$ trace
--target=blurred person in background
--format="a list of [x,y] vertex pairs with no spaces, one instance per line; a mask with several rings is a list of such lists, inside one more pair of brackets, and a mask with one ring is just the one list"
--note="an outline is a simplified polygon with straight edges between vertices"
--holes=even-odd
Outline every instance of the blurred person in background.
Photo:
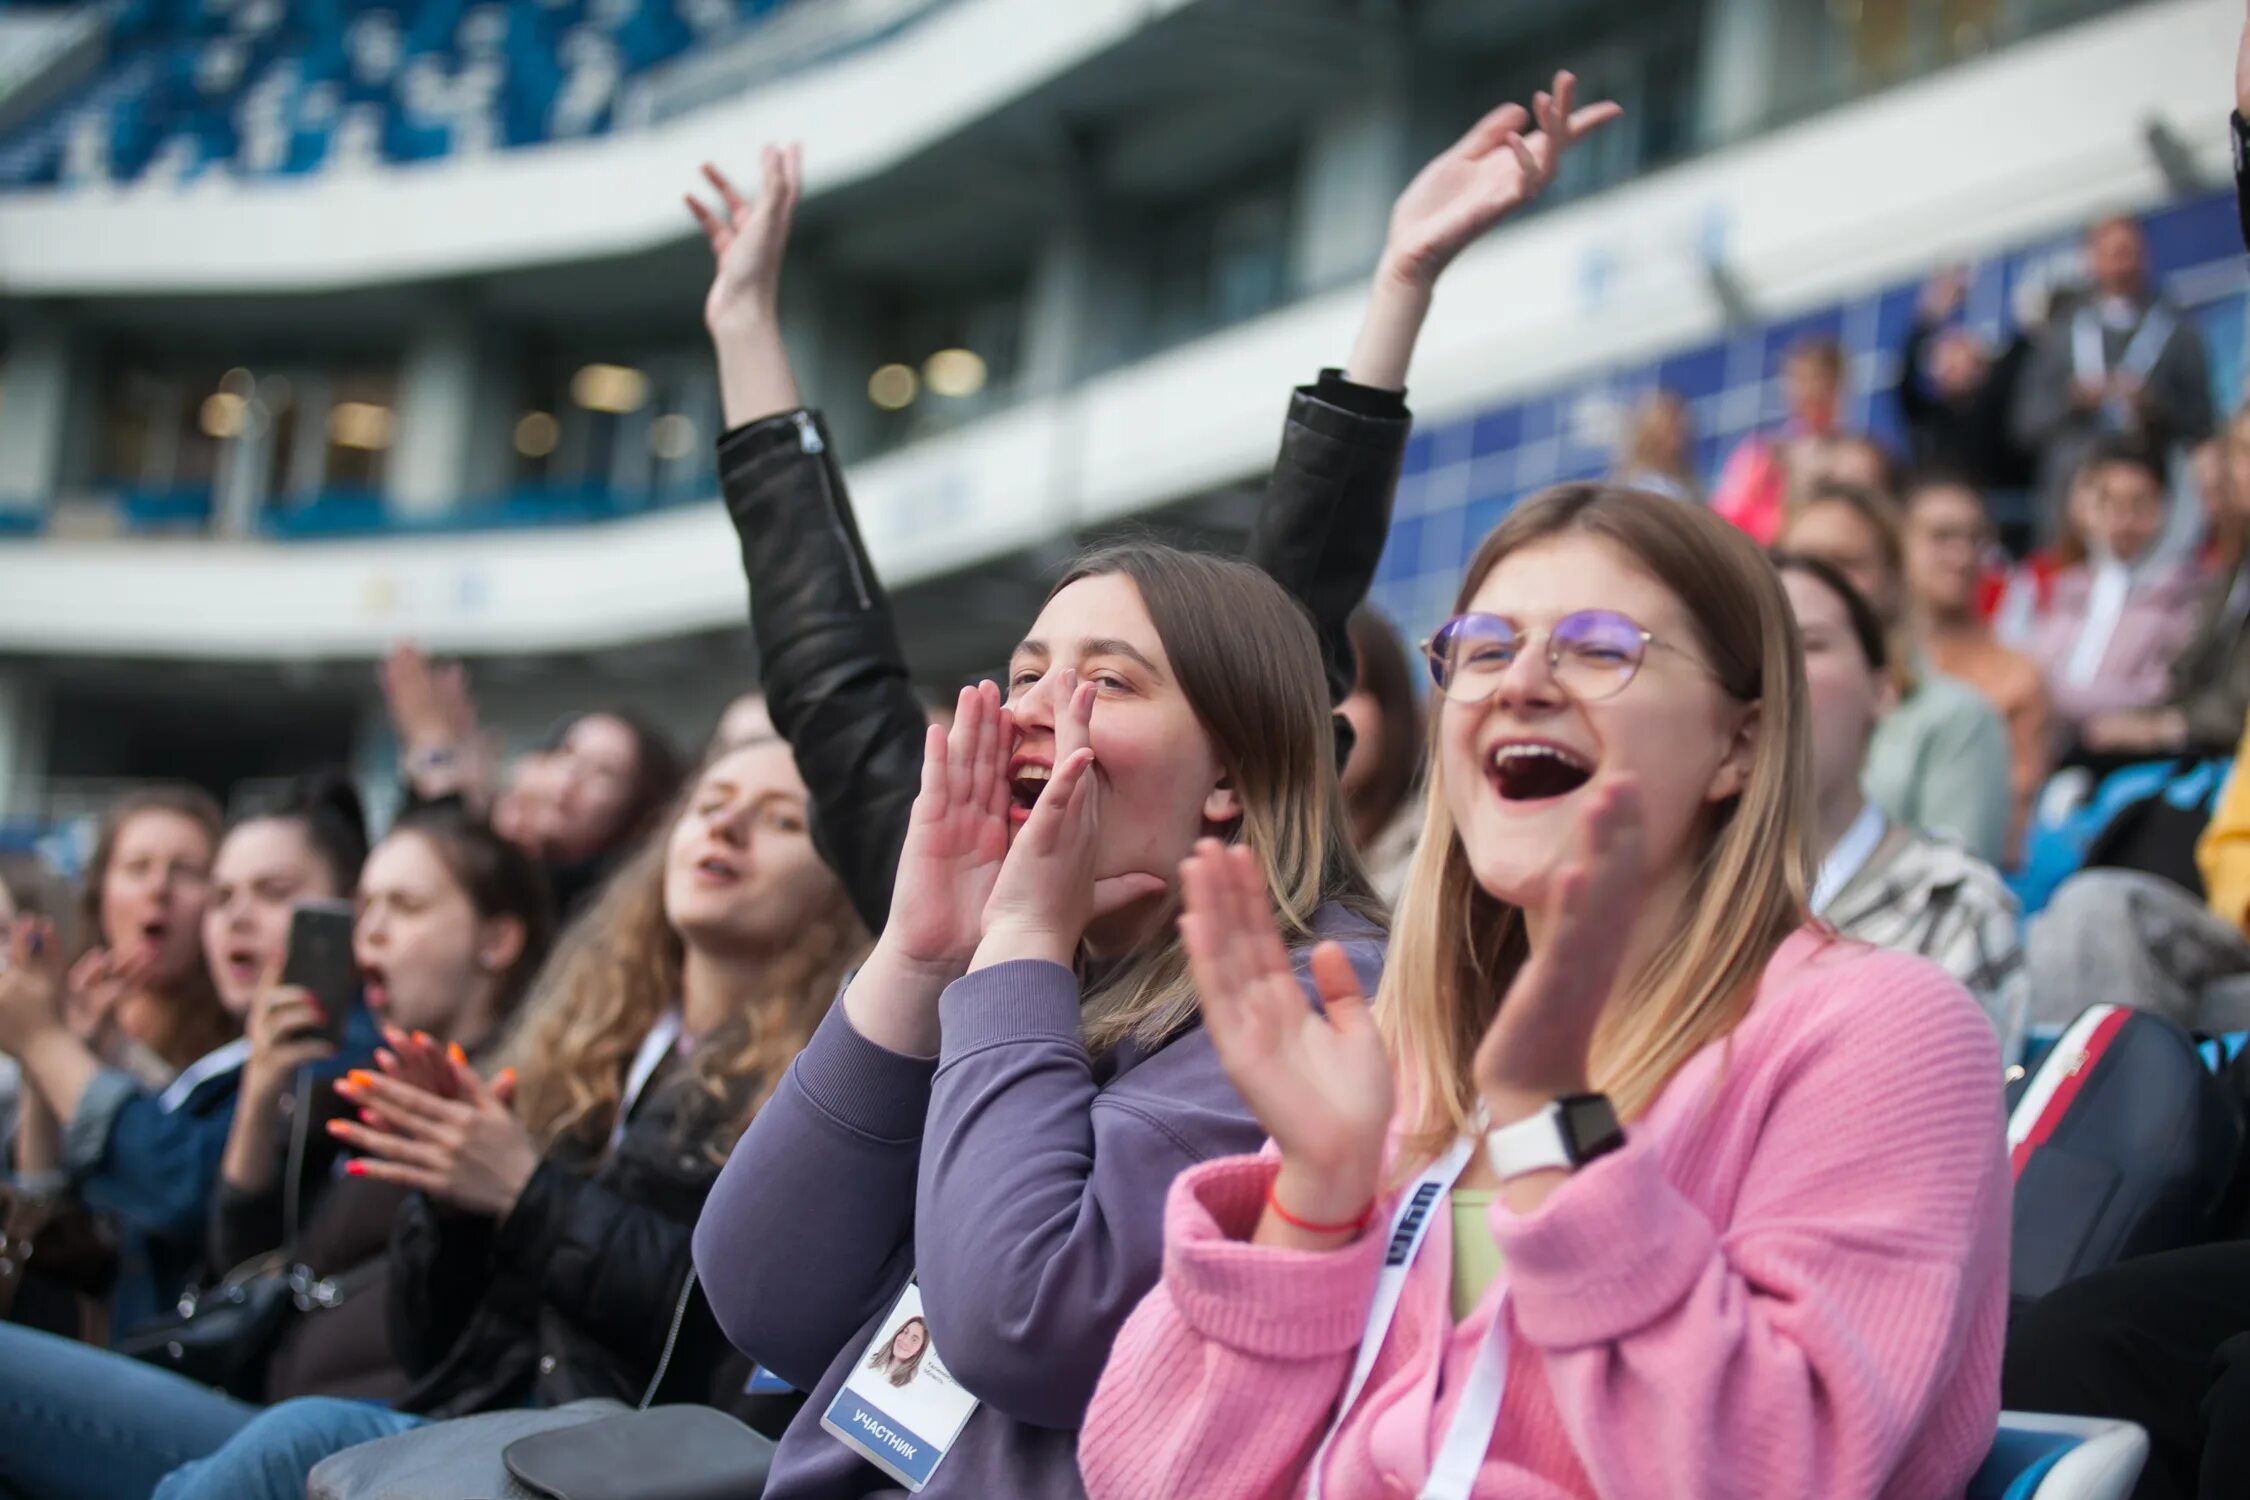
[[1780,430],[1746,436],[1730,455],[1712,492],[1712,509],[1763,545],[1770,545],[1780,533],[1792,495],[1803,488],[1808,465],[1825,460],[1825,451],[1839,436],[1846,361],[1841,346],[1832,338],[1805,338],[1792,345],[1784,355],[1781,378],[1787,417]]
[[1931,668],[1977,689],[2004,718],[2011,746],[2011,801],[2006,863],[2014,864],[2038,794],[2053,764],[2052,725],[2046,681],[2035,658],[2001,644],[1980,612],[1986,560],[1997,540],[1982,495],[1958,477],[1929,476],[1918,481],[1908,492],[1903,524],[1903,556],[1911,642]]
[[2244,514],[2250,507],[2236,498],[2229,468],[2229,441],[2225,428],[2196,447],[2190,456],[2190,475],[2204,524],[2197,562],[2205,574],[2219,572],[2242,552],[2249,520]]
[[2074,755],[2081,740],[2097,745],[2108,735],[2110,716],[2136,714],[2164,701],[2170,669],[2192,638],[2204,579],[2194,561],[2154,558],[2170,502],[2160,462],[2149,450],[2123,438],[2104,438],[2091,447],[2072,494],[2073,515],[2066,535],[2065,555],[2078,559],[2056,575],[2046,607],[2035,620],[2029,649],[2046,676],[2055,710],[2057,752]]
[[[1935,274],[1924,284],[1899,357],[1898,404],[1907,428],[1911,466],[1916,473],[1956,475],[1985,497],[1989,506],[2000,510],[2003,495],[2019,499],[2035,480],[2031,459],[2017,442],[2010,421],[2014,391],[2033,346],[2029,332],[2021,326],[1996,358],[1978,333],[1953,322],[1965,304],[1970,279],[1965,267],[1950,267]],[[2003,519],[2003,541],[2020,548],[2029,537],[2005,535],[2011,516]]]
[[[120,1336],[169,1305],[201,1262],[210,1204],[251,1044],[236,1034],[188,1061],[161,1087],[112,1062],[74,1030],[67,1015],[84,963],[62,983],[26,983],[0,990],[0,1048],[16,1055],[46,1117],[36,1132],[28,1109],[17,1147],[23,1176],[51,1183],[117,1227],[122,1259],[111,1301],[111,1331]],[[185,953],[225,1032],[238,1032],[257,995],[272,982],[273,941],[287,937],[271,913],[299,897],[348,897],[366,841],[357,797],[341,776],[305,777],[230,822],[211,859],[208,801],[175,796],[153,808],[143,801],[117,823],[114,844],[95,858],[102,931],[116,953],[120,939],[140,944],[134,974],[186,982],[176,967]],[[214,888],[228,892],[224,906],[211,903]]]
[[1674,391],[1658,389],[1647,394],[1635,408],[1613,475],[1615,482],[1699,505],[1703,498],[1701,482],[1693,466],[1691,419],[1686,401]]
[[2012,1063],[2021,1051],[2030,983],[2018,930],[2018,906],[1995,869],[1956,846],[1930,839],[1885,817],[1865,796],[1863,779],[1869,744],[1898,696],[1889,669],[1890,645],[1875,610],[1843,575],[1824,561],[1784,552],[1774,555],[1802,637],[1811,712],[1816,872],[1809,911],[1844,936],[1929,958],[1951,973],[1983,1007],[2000,1040],[2002,1060]]
[[1845,576],[1878,613],[1890,645],[1890,671],[1898,691],[1898,704],[1885,716],[1870,745],[1865,772],[1867,797],[1891,820],[1913,830],[1958,843],[1990,865],[2006,860],[2012,811],[2012,765],[2008,730],[1998,711],[1973,688],[1927,666],[1905,633],[1904,547],[1896,508],[1876,492],[1829,484],[1815,490],[1791,518],[1781,540],[1782,550],[1821,559]]
[[544,861],[559,909],[568,916],[587,901],[629,849],[636,848],[678,790],[681,772],[678,755],[665,735],[643,717],[622,709],[602,709],[566,717],[521,761],[505,789],[499,788],[498,751],[480,726],[460,663],[433,664],[411,645],[400,645],[379,672],[410,805],[455,798]]
[[[75,913],[76,899],[69,886],[35,854],[0,852],[0,930],[20,916],[43,917],[56,929],[59,949],[66,953],[76,951]],[[0,1181],[11,1175],[14,1158],[13,1140],[21,1070],[13,1057],[0,1052]]]
[[776,732],[765,694],[759,690],[741,694],[732,700],[723,711],[711,740],[712,747],[728,747],[776,737]]
[[[678,1329],[656,1400],[727,1404],[741,1393],[750,1368],[731,1353],[700,1292],[686,1288],[695,1217],[739,1134],[780,1084],[867,942],[842,889],[809,842],[805,788],[785,743],[771,739],[718,752],[562,942],[501,1056],[507,1067],[488,1083],[464,1056],[397,1039],[378,1072],[355,1074],[335,1087],[360,1116],[335,1120],[329,1131],[355,1154],[348,1175],[409,1190],[392,1235],[387,1288],[393,1352],[414,1383],[394,1408],[324,1397],[290,1400],[251,1417],[208,1457],[180,1468],[155,1490],[159,1500],[299,1500],[313,1466],[342,1449],[451,1416],[600,1397],[639,1401]],[[504,972],[523,956],[527,926],[485,922],[477,951],[486,972]],[[406,1000],[398,956],[375,954],[392,1002]]]
[[[28,1500],[143,1500],[171,1469],[213,1452],[258,1414],[258,1402],[321,1394],[384,1402],[404,1395],[411,1384],[392,1352],[387,1317],[388,1243],[406,1188],[337,1171],[341,1147],[324,1125],[347,1110],[325,1086],[303,1097],[311,1114],[301,1126],[278,1107],[301,1070],[326,1074],[332,1051],[318,1035],[316,1003],[301,990],[262,989],[251,1009],[251,1050],[210,1228],[209,1265],[230,1269],[277,1250],[315,1276],[321,1303],[259,1336],[248,1399],[238,1399],[151,1364],[20,1330],[0,1328],[0,1404],[14,1415],[22,1442],[0,1445],[0,1489]],[[366,860],[353,948],[395,1047],[433,1075],[445,1048],[485,1057],[545,955],[552,920],[542,875],[527,855],[454,807],[409,810]],[[293,1127],[303,1132],[296,1239],[289,1238],[285,1182]],[[278,904],[276,940],[285,940],[287,904]],[[245,939],[258,913],[237,911]],[[79,1440],[91,1428],[104,1434],[98,1448]]]
[[1422,823],[1418,791],[1424,748],[1422,716],[1406,649],[1392,625],[1370,606],[1363,606],[1351,616],[1350,634],[1358,675],[1353,691],[1339,706],[1338,713],[1352,725],[1352,744],[1340,781],[1354,840],[1372,886],[1387,904],[1397,901]]
[[2036,517],[2043,536],[2053,537],[2063,522],[2070,484],[2092,445],[2104,435],[2129,437],[2165,456],[2203,441],[2213,428],[2205,351],[2194,327],[2156,293],[2148,281],[2145,242],[2138,222],[2124,215],[2095,221],[2083,242],[2089,283],[2079,295],[2059,306],[2038,341],[2015,398],[2014,427],[2020,441],[2040,456],[2040,506]]

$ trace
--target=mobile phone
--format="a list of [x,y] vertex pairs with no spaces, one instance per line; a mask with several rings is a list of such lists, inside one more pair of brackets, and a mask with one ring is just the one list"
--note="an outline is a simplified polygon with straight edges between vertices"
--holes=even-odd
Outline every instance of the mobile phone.
[[351,903],[341,901],[317,900],[301,902],[293,909],[288,947],[280,982],[308,990],[322,1009],[324,1021],[312,1030],[334,1046],[341,1046],[347,1012],[358,996],[358,968],[353,949],[355,914]]

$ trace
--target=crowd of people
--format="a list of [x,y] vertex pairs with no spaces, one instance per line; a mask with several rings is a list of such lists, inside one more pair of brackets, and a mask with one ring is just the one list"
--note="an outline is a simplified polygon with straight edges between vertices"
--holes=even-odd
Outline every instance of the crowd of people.
[[[1905,453],[1844,428],[1842,352],[1811,341],[1785,360],[1786,425],[1746,440],[1703,497],[1678,398],[1651,396],[1614,481],[1566,484],[1521,501],[1467,562],[1452,613],[1416,656],[1366,603],[1408,432],[1409,361],[1447,264],[1550,182],[1576,141],[1619,115],[1561,74],[1530,102],[1495,108],[1402,192],[1349,358],[1293,392],[1260,518],[1242,560],[1133,540],[1092,550],[1064,572],[995,681],[925,704],[853,518],[833,436],[800,396],[775,309],[800,176],[796,148],[766,150],[756,193],[688,199],[714,255],[706,307],[726,416],[718,464],[748,583],[760,672],[693,762],[630,712],[584,712],[510,760],[481,728],[463,671],[402,647],[383,666],[407,809],[374,839],[351,785],[319,771],[232,813],[187,786],[137,789],[107,813],[78,900],[29,861],[0,864],[0,1051],[12,1060],[0,1219],[0,1494],[43,1500],[374,1495],[372,1471],[497,1475],[505,1441],[600,1403],[645,1495],[694,1454],[632,1446],[634,1409],[691,1403],[773,1440],[741,1492],[792,1500],[893,1496],[1931,1496],[1961,1494],[2008,1406],[2131,1418],[2153,1436],[2143,1497],[2250,1493],[2250,1241],[2179,1247],[2011,1307],[2006,1081],[2054,1029],[2092,1002],[2130,1003],[2212,1032],[2250,1025],[2250,777],[2236,777],[2197,843],[2194,889],[2143,863],[2086,861],[2027,923],[2007,872],[2118,767],[2250,750],[2250,406],[2216,435],[2196,334],[2151,288],[2131,220],[2093,226],[2087,284],[1993,351],[1959,326],[1961,278],[1933,279],[1904,352]],[[282,982],[306,911],[350,906],[351,994]]]

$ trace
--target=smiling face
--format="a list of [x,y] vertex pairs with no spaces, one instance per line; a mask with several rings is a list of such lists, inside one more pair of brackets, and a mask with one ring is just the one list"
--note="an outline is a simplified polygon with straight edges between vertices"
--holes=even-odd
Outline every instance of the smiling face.
[[353,951],[362,973],[367,1003],[386,1024],[448,1037],[461,1019],[481,1007],[494,986],[496,969],[488,948],[491,938],[469,895],[430,839],[411,830],[392,833],[372,850],[362,873]]
[[[1740,792],[1748,771],[1750,710],[1730,697],[1710,675],[1685,604],[1622,547],[1587,533],[1565,533],[1523,546],[1493,565],[1473,594],[1469,610],[1504,618],[1535,637],[1498,676],[1492,695],[1478,704],[1442,699],[1439,735],[1445,797],[1475,881],[1489,896],[1511,906],[1538,905],[1565,850],[1587,788],[1599,779],[1630,773],[1640,784],[1646,815],[1651,885],[1675,879],[1697,855],[1710,805]],[[1573,697],[1548,664],[1545,632],[1590,609],[1625,615],[1654,638],[1637,670],[1615,694],[1590,702]]]
[[133,814],[118,829],[100,893],[100,928],[103,942],[117,955],[152,959],[146,982],[161,989],[178,982],[201,962],[201,924],[208,895],[213,848],[204,827],[194,819],[165,809],[149,808]]
[[1213,745],[1185,695],[1137,585],[1123,573],[1106,573],[1080,578],[1054,593],[1011,659],[1007,707],[1020,733],[1009,768],[1014,796],[1011,829],[1021,829],[1054,767],[1057,718],[1068,710],[1060,679],[1066,668],[1097,689],[1090,733],[1102,811],[1094,878],[1144,871],[1171,881],[1199,837],[1231,827],[1241,809]]
[[667,920],[688,946],[720,953],[774,952],[794,943],[832,900],[836,881],[813,846],[809,829],[807,792],[788,744],[770,739],[728,751],[705,769],[667,841],[663,899]]
[[891,1352],[894,1362],[903,1363],[917,1358],[927,1345],[926,1327],[920,1318],[912,1318],[901,1326],[891,1342]]
[[337,891],[327,867],[296,821],[280,818],[261,818],[240,824],[228,834],[215,861],[203,923],[203,947],[222,1002],[233,1015],[244,1016],[258,993],[277,976],[288,945],[294,904],[306,899],[333,899],[350,893]]

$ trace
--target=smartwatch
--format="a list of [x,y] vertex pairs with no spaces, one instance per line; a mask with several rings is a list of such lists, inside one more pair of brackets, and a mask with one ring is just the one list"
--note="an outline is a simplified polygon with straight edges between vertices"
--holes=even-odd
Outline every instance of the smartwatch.
[[1567,1096],[1549,1103],[1543,1110],[1518,1122],[1489,1131],[1484,1139],[1488,1159],[1501,1181],[1552,1168],[1571,1171],[1622,1146],[1626,1138],[1608,1096],[1596,1093]]

